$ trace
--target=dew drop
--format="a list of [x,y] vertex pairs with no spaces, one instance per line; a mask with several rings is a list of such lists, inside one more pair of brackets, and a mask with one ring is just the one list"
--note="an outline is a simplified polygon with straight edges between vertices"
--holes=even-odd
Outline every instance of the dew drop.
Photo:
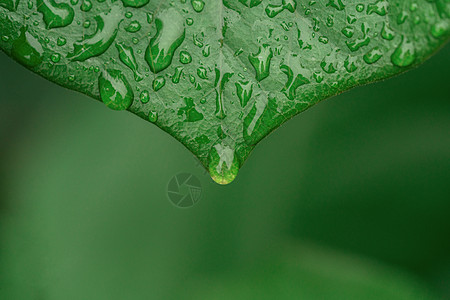
[[394,31],[391,29],[389,27],[386,23],[383,23],[383,25],[381,33],[382,38],[386,40],[393,40],[395,36],[394,35]]
[[202,52],[203,56],[205,57],[209,57],[210,53],[210,46],[208,45],[206,45]]
[[129,68],[133,71],[134,75],[135,81],[139,82],[139,81],[143,80],[143,76],[138,72],[138,65],[134,54],[134,50],[130,47],[127,46],[123,43],[116,43],[116,47],[118,51],[119,55],[119,59]]
[[145,58],[149,66],[153,73],[158,73],[171,65],[175,50],[181,45],[185,38],[185,31],[183,18],[175,9],[171,8],[162,12],[156,20],[155,19],[157,33],[155,35],[150,41],[150,43],[146,51]]
[[83,0],[82,4],[80,8],[83,12],[87,12],[91,10],[92,8],[92,2],[89,0]]
[[256,145],[262,138],[266,136],[275,128],[275,124],[278,124],[285,118],[278,113],[276,100],[273,96],[260,94],[255,96],[255,100],[253,106],[249,112],[245,117],[243,123],[243,133],[244,139],[248,145]]
[[197,74],[199,77],[199,78],[203,79],[207,79],[207,72],[206,68],[202,67],[199,67],[197,70]]
[[218,144],[213,146],[209,154],[208,159],[208,169],[211,176],[214,181],[219,184],[224,185],[231,183],[236,177],[239,171],[240,163],[235,151],[231,148],[222,144]]
[[120,13],[120,9],[118,6],[114,6],[110,12],[100,14],[94,18],[97,24],[96,32],[90,36],[85,36],[83,40],[74,43],[74,51],[67,56],[69,58],[73,61],[84,61],[91,57],[103,54],[110,46],[113,42],[118,32],[118,26],[122,19],[118,17]]
[[366,53],[363,57],[364,61],[368,64],[372,64],[378,61],[383,56],[383,52],[381,50],[378,46],[376,46]]
[[431,35],[435,38],[440,38],[442,37],[449,31],[450,27],[449,23],[441,20],[442,21],[440,21],[432,26],[431,29]]
[[126,27],[125,28],[126,31],[131,33],[135,33],[139,31],[140,31],[141,27],[141,25],[138,21],[134,20],[136,21],[133,21]]
[[280,70],[287,75],[287,81],[285,85],[282,90],[281,90],[289,100],[294,100],[297,94],[297,89],[301,86],[310,83],[310,80],[304,76],[307,71],[302,67],[298,61],[294,61],[293,60],[291,64],[292,57],[290,57],[288,61],[289,61],[289,66],[287,63],[280,66]]
[[174,84],[178,84],[180,82],[181,74],[182,76],[183,67],[179,66],[180,67],[175,68],[175,72],[173,76],[172,77],[172,81]]
[[155,78],[152,85],[154,91],[156,92],[158,91],[165,86],[166,82],[165,78],[163,76],[159,76]]
[[350,73],[351,73],[357,70],[357,64],[356,66],[357,57],[355,56],[351,56],[349,55],[344,62],[344,66],[347,72]]
[[54,0],[36,0],[37,6],[38,11],[43,14],[43,19],[46,25],[46,28],[49,29],[68,26],[73,22],[74,16],[74,12],[73,8],[69,5],[65,3],[55,3]]
[[11,11],[16,11],[20,0],[2,0],[4,1],[0,1],[0,6],[5,8]]
[[89,20],[85,20],[87,21],[83,22],[83,27],[87,29],[88,28],[90,27],[91,23]]
[[263,44],[259,49],[258,53],[254,54],[250,54],[248,58],[250,62],[254,68],[256,72],[256,78],[259,82],[266,78],[270,75],[270,66],[271,60],[273,57],[273,52],[269,45],[267,44]]
[[374,3],[368,5],[367,8],[367,14],[370,15],[374,13],[375,13],[381,16],[385,16],[387,14],[388,6],[388,2],[384,0],[379,0]]
[[399,45],[393,53],[391,57],[391,60],[393,64],[399,67],[405,67],[409,66],[414,63],[414,62],[416,58],[415,49],[413,43],[403,36],[402,39],[401,43]]
[[185,106],[180,108],[177,113],[179,116],[183,116],[185,117],[184,122],[189,122],[191,123],[199,121],[204,119],[204,118],[203,114],[198,111],[194,102],[194,99],[190,97],[186,97],[184,98]]
[[354,34],[354,30],[353,27],[349,26],[345,27],[341,30],[342,34],[348,38],[352,38]]
[[147,13],[147,20],[148,24],[151,24],[153,22],[154,18],[154,17],[153,13]]
[[180,52],[180,62],[183,64],[188,64],[192,62],[192,58],[190,54],[186,51],[185,52],[184,50]]
[[63,37],[58,37],[57,41],[57,45],[60,46],[64,46],[66,43],[66,39]]
[[150,112],[149,110],[148,120],[153,123],[156,123],[158,119],[158,113],[155,111],[151,110]]
[[149,91],[145,90],[141,92],[140,97],[140,101],[144,104],[148,103],[150,99]]
[[59,53],[53,53],[51,56],[51,61],[55,63],[58,63],[59,62],[61,57]]
[[191,0],[191,4],[195,12],[196,11],[198,13],[202,12],[204,8],[205,4],[206,3],[202,0]]
[[239,0],[241,3],[247,7],[251,8],[254,7],[259,6],[257,5],[261,4],[262,0]]
[[247,104],[251,98],[253,91],[253,85],[251,82],[247,81],[240,81],[235,83],[236,88],[236,92],[240,101],[241,107],[244,108],[248,105]]
[[356,11],[359,12],[363,12],[365,7],[365,5],[361,3],[359,4],[357,4],[356,7]]
[[313,77],[317,83],[321,83],[323,81],[324,77],[322,73],[320,72],[314,72],[313,75]]
[[106,106],[114,110],[126,110],[131,106],[134,96],[132,88],[121,71],[117,70],[106,70],[100,75],[99,80],[99,88],[101,100],[105,103]]
[[43,58],[42,56],[44,52],[42,46],[39,41],[24,28],[22,28],[21,33],[18,39],[13,43],[12,47],[12,51],[11,53],[14,58],[21,63],[29,67],[35,67],[42,63]]
[[125,7],[129,7],[138,8],[144,6],[149,3],[150,0],[122,0],[122,2]]

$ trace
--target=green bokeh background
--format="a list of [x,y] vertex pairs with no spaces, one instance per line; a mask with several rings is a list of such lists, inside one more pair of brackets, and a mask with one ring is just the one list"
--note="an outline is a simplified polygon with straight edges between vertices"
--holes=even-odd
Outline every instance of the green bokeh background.
[[[386,81],[358,88],[320,104],[290,121],[262,141],[241,170],[235,182],[228,186],[216,185],[183,146],[158,128],[126,112],[114,112],[85,96],[59,87],[31,73],[0,53],[0,268],[0,299],[76,300],[161,299],[450,299],[450,44],[418,69]],[[167,200],[166,190],[169,179],[181,172],[192,172],[202,181],[203,190],[202,200],[190,209],[178,209]]]

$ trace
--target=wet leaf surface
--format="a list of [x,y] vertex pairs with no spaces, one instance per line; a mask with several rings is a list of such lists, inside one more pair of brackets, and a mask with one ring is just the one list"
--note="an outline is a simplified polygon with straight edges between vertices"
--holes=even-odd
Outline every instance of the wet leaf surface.
[[140,0],[82,0],[61,1],[49,0],[0,0],[0,48],[29,69],[60,85],[81,92],[102,101],[113,110],[127,110],[155,124],[176,138],[198,157],[216,182],[224,184],[232,181],[256,144],[281,124],[320,101],[356,86],[386,78],[405,71],[421,63],[446,42],[450,35],[450,2],[446,0],[395,1],[379,0],[365,2],[337,0],[315,1],[281,0],[166,1]]

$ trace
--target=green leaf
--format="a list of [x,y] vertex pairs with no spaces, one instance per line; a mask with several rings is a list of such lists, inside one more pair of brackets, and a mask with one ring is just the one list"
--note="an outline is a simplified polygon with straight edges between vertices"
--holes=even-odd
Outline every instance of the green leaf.
[[216,182],[224,184],[231,182],[257,143],[281,124],[320,101],[356,86],[386,78],[405,71],[421,63],[447,41],[450,35],[450,0],[376,0],[365,2],[338,0],[312,1],[286,0],[225,0],[221,1],[185,0],[169,1],[157,0],[75,0],[67,1],[45,0],[30,1],[20,0],[0,0],[0,48],[29,69],[62,86],[79,91],[101,101],[114,110],[127,110],[155,124],[181,142],[198,157]]

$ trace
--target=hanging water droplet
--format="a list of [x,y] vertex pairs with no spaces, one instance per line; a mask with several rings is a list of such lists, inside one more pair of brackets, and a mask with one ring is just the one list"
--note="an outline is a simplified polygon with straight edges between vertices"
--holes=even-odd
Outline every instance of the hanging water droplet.
[[117,70],[106,70],[100,75],[99,80],[99,88],[101,100],[105,103],[106,106],[114,110],[126,110],[131,106],[134,96],[132,88],[121,71]]
[[222,144],[216,144],[211,150],[209,154],[208,161],[208,169],[210,174],[212,178],[215,182],[223,185],[231,183],[236,177],[238,173],[240,167],[240,163],[235,151],[231,148]]

